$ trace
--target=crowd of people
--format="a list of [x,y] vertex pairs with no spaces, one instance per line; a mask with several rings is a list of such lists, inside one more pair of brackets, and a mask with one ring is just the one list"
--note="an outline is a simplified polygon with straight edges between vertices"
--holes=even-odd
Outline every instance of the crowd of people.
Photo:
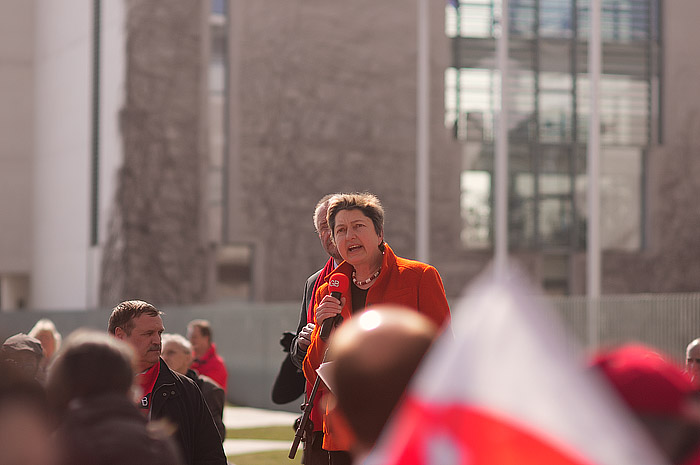
[[[78,329],[63,341],[52,321],[42,318],[30,331],[7,337],[0,350],[0,464],[54,465],[83,464],[227,464],[222,446],[226,433],[223,416],[228,378],[227,368],[214,343],[210,322],[200,319],[189,322],[186,335],[165,333],[163,313],[150,303],[130,299],[115,306],[107,323],[107,333]],[[304,465],[346,465],[361,463],[375,446],[423,358],[435,340],[450,331],[451,314],[440,275],[434,266],[397,256],[384,238],[384,210],[377,196],[369,193],[340,193],[325,195],[314,208],[313,223],[327,258],[325,265],[305,281],[298,327],[281,340],[287,354],[272,389],[273,402],[282,404],[304,395],[310,421],[297,427],[304,446]],[[588,370],[600,373],[670,464],[700,465],[700,338],[687,345],[685,370],[652,348],[634,344],[599,351],[590,360]],[[348,282],[347,290],[337,283]]]
[[223,422],[227,369],[213,342],[211,326],[207,320],[194,320],[188,326],[188,339],[178,334],[164,334],[163,313],[146,301],[123,301],[112,310],[105,332],[82,329],[74,331],[61,345],[61,337],[51,321],[43,319],[27,334],[21,332],[6,339],[0,350],[0,465],[109,465],[142,463],[163,464],[227,464],[222,444],[226,431]]

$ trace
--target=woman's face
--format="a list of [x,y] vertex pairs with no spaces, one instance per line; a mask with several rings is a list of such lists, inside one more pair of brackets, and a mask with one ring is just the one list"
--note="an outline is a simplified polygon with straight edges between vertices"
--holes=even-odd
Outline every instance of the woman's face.
[[335,215],[334,238],[339,252],[343,258],[345,260],[355,267],[359,265],[374,266],[377,261],[381,261],[381,252],[378,247],[383,240],[382,236],[376,233],[371,219],[364,215],[360,209],[349,209],[342,210]]

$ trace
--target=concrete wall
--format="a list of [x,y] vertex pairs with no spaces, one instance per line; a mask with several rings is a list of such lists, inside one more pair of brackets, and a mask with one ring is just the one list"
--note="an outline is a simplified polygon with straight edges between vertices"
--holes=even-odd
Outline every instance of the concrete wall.
[[126,29],[125,100],[119,116],[123,149],[123,163],[116,180],[116,195],[111,206],[101,265],[100,304],[111,305],[128,296],[137,296],[157,304],[203,302],[207,300],[209,289],[209,246],[206,233],[204,169],[207,159],[205,130],[206,116],[204,104],[207,86],[204,47],[208,2],[184,2],[168,3],[143,0],[127,0],[124,20]]
[[[32,162],[34,107],[34,28],[35,2],[30,0],[10,0],[2,3],[0,10],[0,95],[0,171],[0,255],[0,282],[9,274],[28,276],[31,264],[31,248],[32,218]],[[0,308],[14,307],[15,299],[3,298]],[[13,284],[9,282],[0,285],[14,288]]]
[[98,245],[90,250],[88,294],[87,308],[96,308],[99,303],[99,290],[101,282],[100,264],[102,259],[102,251],[106,241],[110,215],[114,214],[114,208],[119,171],[123,163],[123,147],[120,124],[120,114],[125,102],[125,89],[126,73],[125,69],[126,41],[125,4],[123,0],[102,2],[101,31],[100,97],[99,162]]
[[85,308],[88,300],[88,252],[89,246],[91,91],[92,2],[88,0],[68,0],[61,2],[37,2],[35,29],[36,33],[35,76],[35,133],[33,183],[34,188],[31,293],[32,307],[43,309]]
[[[185,335],[187,322],[197,318],[206,318],[212,323],[214,339],[219,351],[226,363],[229,374],[228,387],[228,400],[238,405],[280,409],[298,412],[301,401],[297,401],[281,406],[271,402],[271,388],[280,365],[285,356],[278,341],[284,331],[295,330],[298,322],[299,304],[295,302],[270,305],[212,305],[196,307],[162,307],[166,332],[173,332]],[[17,332],[28,332],[39,318],[48,317],[55,323],[58,330],[65,338],[74,330],[80,327],[90,328],[106,332],[110,310],[76,311],[54,312],[39,311],[27,312],[0,313],[0,341]]]

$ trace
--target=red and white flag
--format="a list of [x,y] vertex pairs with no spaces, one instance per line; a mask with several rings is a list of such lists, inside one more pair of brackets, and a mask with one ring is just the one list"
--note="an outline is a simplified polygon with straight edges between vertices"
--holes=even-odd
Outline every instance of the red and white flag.
[[406,399],[394,416],[376,448],[364,462],[368,465],[614,465],[660,465],[666,462],[607,387],[586,369],[582,355],[563,331],[557,320],[519,277],[512,275],[509,279],[481,280],[461,300],[453,314],[452,326],[454,337],[447,330],[427,355],[407,392]]

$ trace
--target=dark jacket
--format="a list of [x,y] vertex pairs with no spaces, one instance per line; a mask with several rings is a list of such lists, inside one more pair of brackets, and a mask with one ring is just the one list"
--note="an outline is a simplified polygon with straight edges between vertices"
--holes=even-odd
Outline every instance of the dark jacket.
[[204,375],[198,375],[193,369],[188,369],[186,375],[195,382],[200,389],[209,408],[222,441],[223,442],[226,436],[226,429],[223,420],[223,414],[225,402],[225,393],[223,388],[212,379]]
[[296,333],[297,337],[293,339],[290,350],[290,359],[295,366],[301,370],[303,366],[303,360],[306,355],[306,351],[299,348],[297,340],[301,329],[307,325],[307,316],[309,305],[313,297],[313,292],[316,281],[323,270],[322,268],[308,278],[305,284],[299,322]]
[[126,397],[113,394],[109,394],[86,399],[74,400],[69,406],[64,416],[64,420],[56,432],[54,442],[58,465],[119,465],[128,464],[175,465],[184,463],[181,459],[175,442],[164,430],[159,432],[157,428],[147,427],[147,421],[143,414]]
[[220,437],[209,409],[200,390],[194,381],[183,375],[173,372],[161,358],[160,361],[160,371],[153,390],[151,414],[153,420],[168,419],[177,429],[174,435],[181,448],[185,463],[192,465],[227,464]]
[[[306,380],[301,370],[306,351],[298,347],[298,335],[301,330],[307,323],[307,315],[309,304],[313,296],[313,292],[316,281],[323,270],[322,268],[309,277],[305,284],[298,327],[294,334],[285,331],[280,341],[286,354],[273,384],[272,393],[272,399],[275,404],[283,404],[291,402],[298,398],[304,393],[306,386]],[[291,336],[291,340],[287,339]]]

